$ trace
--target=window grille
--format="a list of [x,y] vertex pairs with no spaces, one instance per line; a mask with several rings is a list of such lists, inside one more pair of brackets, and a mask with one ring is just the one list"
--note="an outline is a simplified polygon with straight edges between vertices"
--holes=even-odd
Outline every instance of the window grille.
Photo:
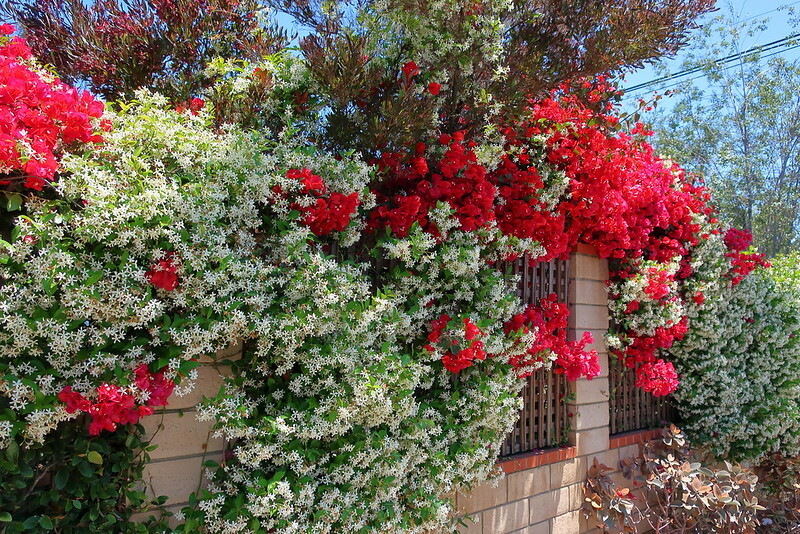
[[[512,431],[501,446],[501,456],[507,456],[566,444],[568,437],[568,409],[563,400],[569,391],[565,376],[556,374],[549,370],[539,370],[529,377],[521,394],[523,401],[523,407]],[[540,300],[554,293],[560,302],[568,303],[569,265],[568,260],[555,260],[531,265],[526,258],[520,258],[515,261],[501,263],[498,267],[504,272],[520,276],[517,294],[525,304],[538,304]]]

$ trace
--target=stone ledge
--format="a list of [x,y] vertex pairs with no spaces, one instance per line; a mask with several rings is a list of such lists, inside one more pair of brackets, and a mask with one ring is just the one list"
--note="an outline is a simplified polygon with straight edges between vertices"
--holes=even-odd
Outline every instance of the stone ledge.
[[652,430],[638,430],[615,435],[610,437],[609,449],[614,449],[646,442],[658,438],[661,434],[661,429],[654,429]]
[[498,464],[506,474],[509,474],[537,467],[575,458],[577,450],[575,445],[556,449],[548,449],[519,454],[498,461]]

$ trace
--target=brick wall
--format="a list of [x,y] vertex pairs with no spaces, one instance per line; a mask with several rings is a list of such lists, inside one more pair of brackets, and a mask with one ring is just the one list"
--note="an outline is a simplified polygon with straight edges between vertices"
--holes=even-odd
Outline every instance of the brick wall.
[[488,485],[478,487],[469,495],[457,495],[456,506],[468,525],[459,531],[463,534],[579,534],[593,531],[580,512],[583,500],[582,485],[593,457],[615,468],[620,460],[616,450],[610,450],[608,395],[608,359],[603,338],[609,327],[605,285],[608,275],[607,261],[599,259],[591,247],[582,247],[573,255],[570,265],[570,291],[571,313],[569,325],[571,339],[578,338],[588,330],[596,341],[590,346],[598,351],[602,370],[600,376],[592,380],[581,379],[571,384],[575,399],[569,405],[573,414],[569,448],[519,455],[500,462],[507,476],[495,487]]
[[[459,530],[463,534],[581,534],[595,531],[580,512],[583,500],[582,485],[594,457],[610,467],[618,468],[620,458],[637,454],[638,444],[645,434],[609,438],[608,359],[603,337],[609,328],[605,284],[608,274],[607,261],[599,259],[591,247],[580,247],[570,262],[570,336],[573,340],[589,330],[596,341],[590,346],[598,351],[602,370],[600,376],[592,380],[581,379],[571,384],[575,399],[568,405],[573,415],[569,448],[518,455],[502,461],[500,465],[507,475],[495,486],[481,485],[469,494],[456,494],[456,507],[466,524]],[[145,480],[152,495],[168,495],[171,510],[179,510],[186,502],[189,494],[202,486],[202,463],[208,459],[220,460],[223,448],[222,440],[210,438],[210,424],[196,421],[194,405],[204,396],[217,394],[222,379],[216,369],[207,364],[199,369],[200,380],[195,391],[185,398],[171,399],[171,405],[159,414],[146,418],[144,424],[158,448],[152,453],[152,461],[145,471]],[[231,347],[217,358],[235,358],[241,347]]]
[[[217,368],[212,365],[214,360],[208,358],[198,369],[198,381],[191,393],[183,397],[172,396],[168,406],[143,419],[142,423],[152,444],[158,447],[150,453],[151,461],[145,468],[143,479],[147,493],[153,497],[164,495],[169,497],[167,509],[173,513],[186,506],[190,494],[199,490],[204,485],[202,464],[207,460],[221,461],[224,447],[223,439],[211,437],[212,421],[198,422],[196,406],[204,396],[211,397],[217,394],[222,383],[222,376]],[[241,353],[241,345],[232,345],[230,348],[217,354],[215,360],[236,359]]]

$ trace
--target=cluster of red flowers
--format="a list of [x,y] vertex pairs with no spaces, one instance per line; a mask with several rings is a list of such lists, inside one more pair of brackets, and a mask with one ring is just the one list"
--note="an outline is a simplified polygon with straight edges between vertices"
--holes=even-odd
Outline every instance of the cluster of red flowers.
[[80,410],[92,416],[88,431],[92,435],[99,435],[102,430],[113,431],[120,425],[137,423],[141,417],[153,414],[153,406],[165,406],[174,388],[173,381],[165,378],[163,370],[152,374],[146,365],[142,365],[134,371],[135,379],[134,383],[137,388],[148,395],[146,403],[137,405],[136,397],[131,393],[125,391],[117,385],[105,383],[97,388],[97,398],[93,403],[83,395],[74,391],[71,386],[65,386],[58,395],[59,400],[65,403],[67,412],[72,413]]
[[316,197],[316,203],[306,207],[295,203],[294,208],[302,213],[302,222],[308,226],[314,234],[321,237],[329,234],[335,231],[340,232],[345,230],[349,223],[359,204],[358,194],[354,192],[347,195],[336,192],[332,192],[326,195],[327,189],[326,185],[320,176],[313,174],[311,170],[305,167],[300,170],[292,169],[287,172],[286,177],[300,181],[303,186],[303,193]]
[[192,115],[198,115],[199,111],[205,106],[205,101],[200,98],[195,97],[190,100],[176,106],[176,111],[179,113],[184,113],[188,109]]
[[673,365],[669,362],[660,359],[652,363],[644,363],[636,369],[636,377],[635,386],[651,393],[655,396],[664,396],[670,394],[676,390],[678,386],[678,377]]
[[[532,103],[528,120],[503,130],[507,149],[497,169],[489,173],[477,162],[472,143],[465,142],[463,133],[441,136],[438,142],[448,147],[443,157],[433,157],[427,145],[420,142],[407,154],[385,153],[376,163],[385,178],[376,194],[379,203],[370,215],[369,229],[389,228],[395,236],[404,237],[415,222],[435,236],[439,232],[426,216],[437,201],[446,201],[454,209],[464,231],[472,231],[495,219],[504,234],[536,240],[544,245],[547,253],[534,261],[567,256],[580,241],[594,246],[603,258],[645,258],[665,262],[677,256],[686,256],[699,239],[698,215],[711,216],[706,190],[687,182],[680,167],[656,157],[651,146],[633,137],[648,134],[640,128],[631,135],[611,133],[597,124],[613,125],[616,119],[591,109],[574,96],[563,95]],[[560,315],[554,302],[544,303],[515,318],[507,328],[519,331],[524,322],[542,332],[527,358],[512,363],[521,367],[535,362],[545,350],[553,350],[558,356],[557,366],[571,379],[596,374],[596,362],[583,349],[588,341],[567,343],[562,328],[554,325]],[[639,383],[648,390],[661,392],[675,383],[672,365],[655,358],[656,349],[668,347],[685,333],[685,320],[646,338],[634,339],[630,352],[620,356],[629,364],[641,368]],[[534,164],[543,157],[552,167],[564,173],[570,183],[554,209],[540,200],[547,185]],[[674,276],[653,267],[644,293],[656,301],[669,297]],[[677,276],[684,279],[692,274],[688,258]],[[635,313],[639,304],[631,302],[627,313]],[[544,148],[538,139],[547,139]]]
[[14,176],[24,178],[23,186],[35,190],[41,190],[46,181],[51,181],[58,169],[57,155],[63,147],[75,143],[97,143],[102,141],[101,136],[95,134],[92,119],[101,117],[104,109],[103,103],[95,99],[87,92],[80,92],[57,81],[49,81],[30,68],[26,62],[32,59],[32,53],[24,40],[18,37],[8,37],[15,31],[11,25],[0,25],[0,175],[11,175],[0,179],[0,185],[8,185]]
[[730,261],[732,267],[728,275],[731,281],[732,285],[736,285],[758,267],[770,267],[771,264],[768,262],[763,254],[742,252],[732,252],[726,254]]
[[442,135],[438,142],[448,147],[442,157],[429,160],[424,157],[428,146],[418,142],[412,154],[385,153],[375,162],[386,177],[381,190],[375,192],[379,204],[370,215],[369,229],[390,228],[395,236],[404,237],[415,222],[431,233],[437,234],[438,230],[427,219],[428,211],[440,201],[447,202],[454,209],[462,230],[471,231],[479,228],[494,219],[495,188],[487,178],[486,169],[478,163],[473,143],[464,143],[464,132],[456,132],[453,136]]
[[730,250],[736,252],[741,252],[749,248],[753,240],[752,234],[748,231],[731,228],[726,233],[723,239],[725,246]]
[[471,366],[475,360],[484,360],[486,356],[483,342],[478,338],[484,333],[468,318],[463,318],[463,332],[459,330],[446,332],[452,317],[444,314],[431,323],[431,331],[428,337],[429,344],[425,348],[430,352],[435,352],[434,344],[444,344],[446,351],[442,359],[443,366],[452,373],[456,373]]
[[154,286],[167,291],[173,291],[177,287],[179,279],[177,273],[177,266],[174,261],[172,254],[168,254],[166,258],[160,261],[144,274],[147,279]]
[[[639,336],[629,333],[633,343],[622,350],[611,351],[628,369],[635,369],[637,378],[636,385],[657,396],[670,394],[678,387],[677,376],[673,364],[656,357],[658,349],[668,349],[677,341],[683,339],[688,329],[688,317],[683,317],[678,323],[665,327],[657,327],[653,336]],[[663,376],[658,377],[658,372],[664,372]],[[668,389],[669,384],[672,388]]]
[[530,368],[552,354],[556,355],[554,372],[565,375],[568,380],[573,381],[581,377],[591,379],[599,375],[601,369],[598,360],[597,352],[593,350],[586,351],[586,346],[593,342],[591,334],[585,332],[581,340],[567,341],[567,330],[569,311],[566,304],[557,302],[555,294],[541,300],[539,306],[530,306],[522,313],[515,316],[503,326],[507,335],[527,334],[535,330],[535,340],[524,356],[512,359],[511,364],[519,369],[521,378],[531,374]]
[[764,255],[753,252],[746,252],[752,243],[753,237],[749,231],[730,228],[724,237],[724,242],[726,246],[731,252],[725,254],[730,260],[732,268],[728,275],[731,281],[732,285],[736,285],[758,267],[769,267],[770,263],[766,260]]
[[[531,237],[549,246],[546,259],[566,255],[580,242],[595,246],[601,257],[622,258],[645,254],[652,259],[663,260],[685,253],[687,245],[696,244],[699,227],[693,220],[696,214],[709,212],[706,192],[686,182],[678,166],[668,165],[655,155],[651,146],[625,134],[611,135],[597,124],[598,116],[574,97],[548,98],[532,105],[530,119],[513,128],[506,128],[505,133],[510,156],[506,156],[499,180],[512,186],[501,190],[509,207],[503,217],[505,231],[521,237]],[[566,195],[552,213],[542,213],[544,207],[537,199],[537,190],[543,186],[529,163],[529,153],[540,149],[532,139],[543,134],[547,137],[545,155],[549,164],[565,173],[570,182]],[[614,123],[614,117],[601,116],[604,123]],[[524,207],[525,199],[533,200]]]

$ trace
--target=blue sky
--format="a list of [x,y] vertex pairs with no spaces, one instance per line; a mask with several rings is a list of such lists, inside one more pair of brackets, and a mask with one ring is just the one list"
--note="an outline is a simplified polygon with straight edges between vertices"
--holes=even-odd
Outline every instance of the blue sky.
[[[731,2],[724,0],[717,3],[719,11],[703,17],[700,22],[707,23],[715,16],[720,13],[729,13],[732,9],[739,20],[744,21],[766,19],[765,29],[752,37],[744,37],[739,44],[742,51],[777,40],[798,31],[789,24],[789,12],[786,7],[797,9],[800,14],[800,0],[735,0]],[[623,89],[658,78],[662,75],[655,66],[650,66],[627,75],[626,80],[622,85]],[[675,58],[662,61],[662,64],[668,68],[670,72],[678,72],[681,68],[681,62],[684,55],[680,51]],[[634,101],[639,97],[647,99],[653,92],[655,88],[651,87],[627,94],[626,101]],[[793,50],[781,51],[780,55],[788,59],[800,59],[800,47]],[[658,106],[662,107],[669,107],[669,99],[665,98]],[[701,79],[696,82],[701,83]]]

